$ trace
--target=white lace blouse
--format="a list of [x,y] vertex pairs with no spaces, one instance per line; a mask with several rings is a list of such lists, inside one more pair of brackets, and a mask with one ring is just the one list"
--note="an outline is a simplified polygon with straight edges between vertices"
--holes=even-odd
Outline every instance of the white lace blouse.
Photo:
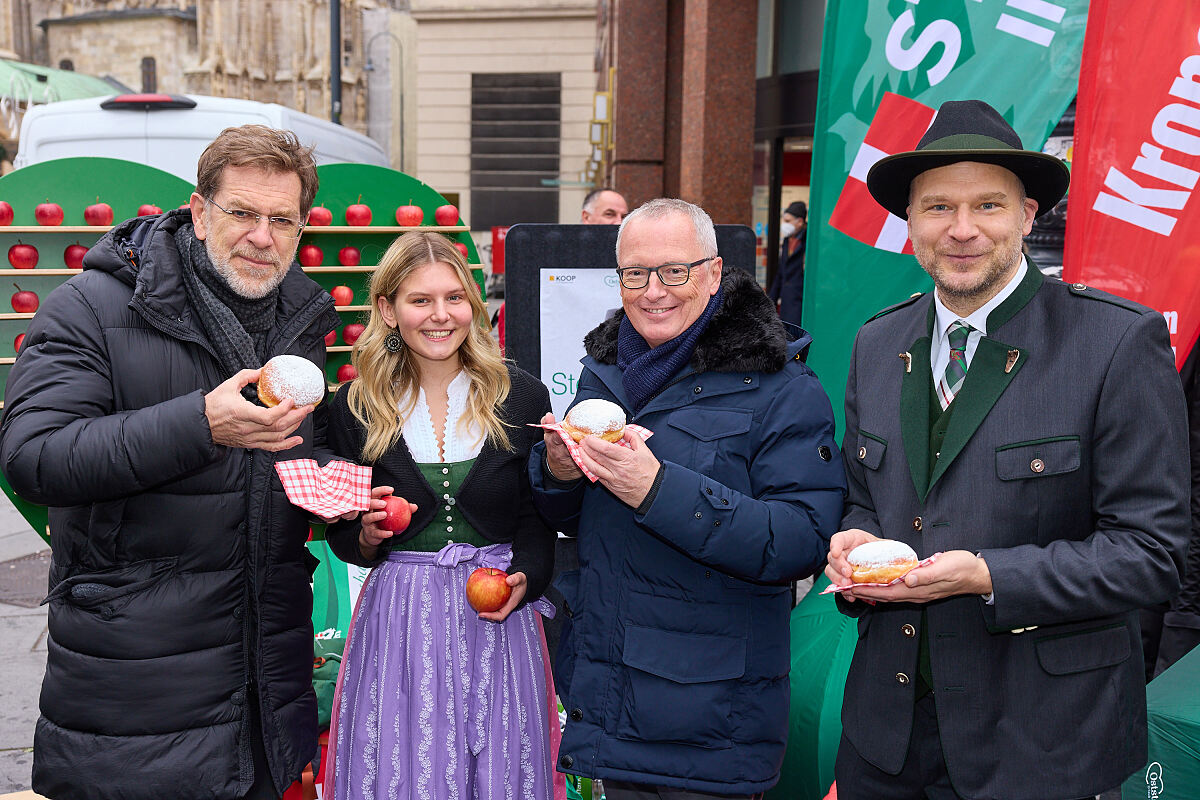
[[445,455],[444,460],[439,450],[429,407],[424,390],[419,388],[417,402],[402,427],[402,434],[413,458],[418,463],[450,463],[473,459],[479,455],[484,441],[484,434],[476,423],[461,427],[458,423],[466,411],[470,381],[466,371],[460,371],[447,387],[448,407],[443,436]]

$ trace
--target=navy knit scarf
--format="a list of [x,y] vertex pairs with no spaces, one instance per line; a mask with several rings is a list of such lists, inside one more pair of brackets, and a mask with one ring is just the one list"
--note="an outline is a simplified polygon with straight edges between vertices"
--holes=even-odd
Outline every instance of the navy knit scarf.
[[680,335],[652,349],[633,326],[627,315],[622,318],[618,335],[617,367],[622,371],[622,383],[633,410],[636,415],[655,394],[663,388],[690,359],[700,337],[706,329],[711,319],[722,304],[723,287],[719,287],[717,292],[712,296],[700,317]]

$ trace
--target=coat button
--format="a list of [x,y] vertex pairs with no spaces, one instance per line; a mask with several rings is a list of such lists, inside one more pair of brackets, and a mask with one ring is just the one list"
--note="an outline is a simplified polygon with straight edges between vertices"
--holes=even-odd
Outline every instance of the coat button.
[[918,516],[914,518],[912,525],[914,530],[919,531],[923,530],[923,521],[922,517]]
[[821,445],[818,449],[818,455],[822,460],[827,462],[831,460],[832,456],[832,452],[830,448],[826,445]]
[[1036,458],[1031,461],[1030,465],[1030,469],[1035,473],[1040,473],[1044,471],[1045,467],[1043,460]]
[[710,578],[711,576],[711,570],[707,569],[706,568],[704,575],[705,578]]
[[565,769],[569,769],[573,767],[574,761],[573,757],[569,755],[561,755],[559,761],[560,766]]
[[233,611],[233,615],[234,619],[240,620],[244,614],[244,609],[240,606],[236,606]]
[[583,716],[582,710],[579,708],[573,708],[570,712],[570,719],[573,721],[578,722],[582,720]]
[[444,474],[448,474],[449,471],[448,468],[443,467],[441,471],[443,475]]
[[700,386],[696,386],[695,388],[694,386],[694,392],[695,394],[699,394],[702,392],[702,388]]
[[751,384],[752,382],[752,378],[747,376],[743,380],[745,384]]
[[865,459],[867,453],[867,449],[865,446],[861,446],[858,450],[858,455],[857,453],[859,459]]
[[904,624],[902,627],[902,633],[905,637],[910,638],[915,637],[915,629],[913,625],[909,624]]
[[713,492],[711,488],[706,488],[705,490],[706,494],[711,495],[713,494]]
[[903,673],[896,673],[895,679],[899,684],[904,685],[909,685],[910,681],[909,677]]
[[700,512],[695,512],[694,516],[697,520],[702,518],[702,513]]

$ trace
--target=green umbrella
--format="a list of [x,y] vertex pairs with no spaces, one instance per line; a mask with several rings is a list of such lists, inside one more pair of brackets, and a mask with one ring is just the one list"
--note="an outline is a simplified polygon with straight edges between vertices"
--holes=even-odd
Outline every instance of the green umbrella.
[[1122,786],[1122,800],[1186,798],[1200,796],[1200,647],[1193,650],[1152,681],[1147,687],[1149,757],[1146,766],[1135,772]]
[[789,740],[779,783],[765,795],[768,800],[822,800],[834,779],[833,768],[841,733],[840,717],[844,685],[857,639],[857,621],[840,613],[836,607],[833,594],[819,594],[830,583],[823,575],[793,611],[791,617],[791,700],[789,720]]

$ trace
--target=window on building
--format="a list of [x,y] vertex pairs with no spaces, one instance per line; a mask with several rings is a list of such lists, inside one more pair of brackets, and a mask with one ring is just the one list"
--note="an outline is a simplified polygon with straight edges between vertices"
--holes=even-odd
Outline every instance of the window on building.
[[59,69],[66,71],[74,71],[74,65],[72,59],[62,59],[59,63]]
[[143,93],[153,93],[157,91],[157,84],[156,61],[154,57],[144,57],[141,62],[141,80]]
[[471,225],[474,230],[488,230],[493,226],[530,222],[558,223],[561,122],[561,75],[557,73],[477,73],[472,75],[471,157],[470,161]]

